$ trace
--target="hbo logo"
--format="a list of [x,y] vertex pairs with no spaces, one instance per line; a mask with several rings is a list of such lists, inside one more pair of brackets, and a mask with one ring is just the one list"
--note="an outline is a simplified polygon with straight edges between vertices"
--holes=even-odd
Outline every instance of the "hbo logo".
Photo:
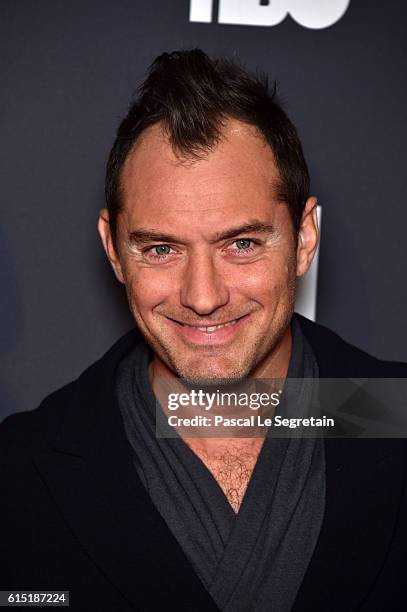
[[[289,15],[298,23],[306,28],[317,29],[327,28],[337,22],[345,14],[351,0],[219,0],[218,23],[229,24],[264,26],[274,26],[282,21]],[[212,0],[190,0],[190,21],[197,22],[212,22],[213,4]]]

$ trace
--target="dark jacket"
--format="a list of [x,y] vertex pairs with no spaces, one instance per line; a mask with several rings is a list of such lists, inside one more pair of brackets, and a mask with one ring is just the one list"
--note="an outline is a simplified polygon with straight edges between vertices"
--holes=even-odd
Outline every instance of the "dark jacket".
[[[151,501],[135,470],[114,392],[114,373],[118,362],[137,338],[137,332],[130,332],[76,380],[45,399],[37,410],[9,416],[0,427],[0,590],[18,589],[47,591],[69,590],[71,610],[122,612],[127,610],[192,612],[217,610],[176,540]],[[293,608],[295,612],[344,612],[356,610],[406,610],[407,541],[406,442],[401,439],[330,439],[325,440],[327,479],[326,513],[318,542]],[[317,357],[321,377],[407,377],[407,365],[379,361],[345,342],[330,330],[300,318],[301,326]]]

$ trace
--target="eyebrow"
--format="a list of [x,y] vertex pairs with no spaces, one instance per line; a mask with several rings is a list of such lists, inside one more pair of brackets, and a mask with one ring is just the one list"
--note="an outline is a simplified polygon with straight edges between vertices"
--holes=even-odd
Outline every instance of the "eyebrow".
[[[130,232],[128,237],[131,244],[141,245],[153,242],[167,243],[183,243],[184,241],[177,236],[150,229],[139,228]],[[256,233],[269,234],[274,233],[275,229],[273,225],[255,221],[254,223],[248,223],[220,232],[215,233],[214,238],[209,241],[213,243],[238,236],[247,233]]]
[[272,224],[267,224],[260,222],[255,222],[253,223],[243,224],[234,228],[232,228],[223,232],[219,232],[215,234],[214,242],[238,236],[238,235],[248,233],[274,233],[275,229]]
[[179,238],[175,236],[170,234],[166,234],[158,231],[147,229],[141,229],[135,230],[130,232],[128,237],[130,244],[144,244],[152,242],[180,242]]

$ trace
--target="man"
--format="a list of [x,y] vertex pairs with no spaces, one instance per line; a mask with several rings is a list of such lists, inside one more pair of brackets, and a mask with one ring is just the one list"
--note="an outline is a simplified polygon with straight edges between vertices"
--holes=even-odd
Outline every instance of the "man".
[[[309,196],[309,176],[297,133],[266,84],[230,62],[210,60],[202,51],[164,53],[156,61],[121,126],[109,158],[106,181],[107,208],[101,211],[98,227],[106,254],[119,281],[125,284],[129,304],[139,331],[127,334],[77,380],[45,399],[38,410],[9,417],[2,426],[2,556],[1,589],[70,590],[70,606],[76,610],[226,610],[232,612],[243,610],[405,610],[404,582],[406,555],[405,487],[406,447],[403,440],[242,437],[192,437],[158,438],[155,429],[155,410],[160,384],[227,385],[243,380],[385,377],[406,377],[407,369],[403,364],[381,362],[349,345],[330,331],[293,314],[296,279],[308,270],[318,243],[316,199]],[[299,390],[302,399],[308,387],[303,383]]]

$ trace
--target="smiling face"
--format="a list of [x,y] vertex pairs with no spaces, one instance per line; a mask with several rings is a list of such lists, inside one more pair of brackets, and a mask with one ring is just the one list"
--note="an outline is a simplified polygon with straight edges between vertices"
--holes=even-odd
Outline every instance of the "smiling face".
[[287,205],[277,200],[278,172],[269,146],[253,127],[230,119],[222,132],[223,138],[213,150],[199,160],[183,159],[176,155],[160,125],[151,126],[142,134],[124,166],[122,176],[123,209],[118,218],[117,251],[113,246],[106,209],[101,212],[99,230],[108,256],[120,281],[125,284],[131,310],[140,330],[155,352],[153,364],[156,376],[175,375],[189,380],[236,379],[249,376],[286,376],[291,346],[289,326],[294,304],[296,276],[305,272],[311,261],[317,240],[314,198],[307,201],[302,232],[297,246]]

